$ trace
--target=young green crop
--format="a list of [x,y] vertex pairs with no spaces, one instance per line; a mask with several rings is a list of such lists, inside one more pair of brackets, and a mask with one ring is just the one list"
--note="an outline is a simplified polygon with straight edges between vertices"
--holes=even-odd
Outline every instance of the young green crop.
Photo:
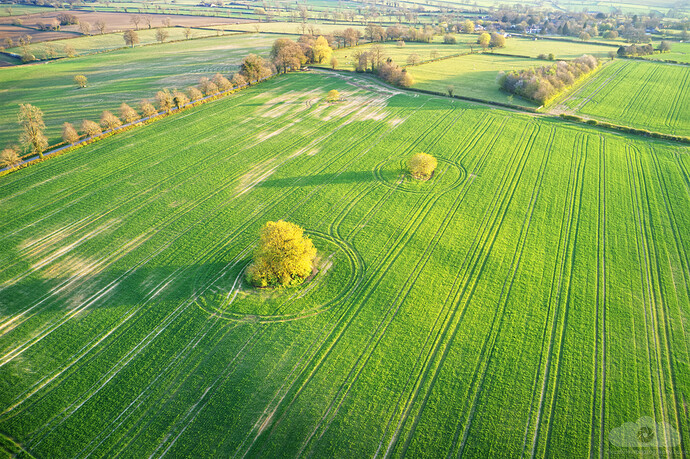
[[[591,454],[615,455],[621,449],[608,441],[610,432],[647,414],[677,430],[684,444],[690,443],[690,427],[683,408],[690,386],[687,322],[689,298],[690,200],[686,181],[690,167],[684,147],[433,97],[395,92],[366,80],[302,73],[290,74],[0,178],[3,218],[0,222],[2,310],[0,332],[0,431],[36,457],[73,456],[319,456],[489,456],[582,457]],[[261,225],[280,218],[298,223],[319,249],[322,277],[294,289],[257,293],[242,283]],[[439,159],[435,175],[425,183],[405,180],[405,161],[421,150]],[[332,88],[341,91],[343,102],[328,105],[322,96]]]

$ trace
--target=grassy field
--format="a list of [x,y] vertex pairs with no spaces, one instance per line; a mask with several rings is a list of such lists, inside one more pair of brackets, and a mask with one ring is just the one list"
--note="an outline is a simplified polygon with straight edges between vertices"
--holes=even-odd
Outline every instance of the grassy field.
[[[413,54],[417,54],[422,61],[431,60],[433,56],[442,57],[470,51],[465,44],[460,44],[449,45],[434,43],[418,43],[408,42],[403,46],[399,46],[394,42],[386,42],[378,45],[383,47],[385,58],[390,58],[398,65],[406,65],[408,57]],[[354,60],[353,56],[356,51],[365,52],[370,51],[372,44],[366,44],[351,48],[341,48],[336,50],[333,54],[338,60],[338,68],[341,69],[353,70]],[[324,66],[330,67],[329,63],[325,63]]]
[[[66,57],[65,47],[70,46],[74,49],[76,54],[86,54],[111,50],[126,47],[122,33],[109,33],[105,34],[93,35],[79,37],[45,43],[34,43],[28,46],[29,51],[40,59],[46,57],[47,49],[52,48],[55,52],[57,57]],[[145,29],[137,32],[140,40],[140,45],[158,43],[156,36],[157,29]],[[185,28],[179,27],[164,28],[168,33],[168,37],[166,41],[176,41],[185,40]],[[216,31],[209,29],[192,28],[190,38],[200,38],[218,35]],[[23,54],[22,48],[16,47],[6,50],[18,54]]]
[[[96,119],[104,109],[117,110],[121,103],[126,102],[135,105],[143,98],[152,99],[157,91],[163,88],[184,88],[196,84],[202,76],[211,76],[217,72],[227,74],[237,71],[242,58],[252,52],[267,56],[273,41],[280,36],[262,34],[219,37],[140,47],[34,65],[0,69],[0,143],[3,147],[17,139],[16,115],[19,103],[31,103],[44,110],[48,137],[52,143],[60,140],[62,122],[68,121],[78,125],[83,118]],[[78,74],[84,74],[90,82],[86,88],[76,88],[72,78]]]
[[650,63],[632,60],[617,60],[604,68],[563,103],[568,112],[638,128],[679,135],[690,135],[690,112],[687,108],[690,103],[690,67],[677,65]]
[[[666,53],[660,53],[647,56],[644,56],[644,58],[650,60],[671,61],[675,61],[685,63],[690,63],[690,43],[682,43],[673,42],[671,45],[671,51]],[[655,47],[659,45],[656,43]]]
[[[437,98],[392,91],[365,80],[302,73],[286,76],[1,178],[0,431],[37,457],[208,457],[382,456],[557,457],[618,456],[641,451],[611,444],[608,436],[645,415],[678,431],[683,444],[667,453],[676,456],[690,441],[687,405],[690,392],[689,309],[690,192],[688,148]],[[313,282],[294,290],[254,291],[241,281],[261,224],[281,217],[302,225],[321,253],[321,270]],[[419,150],[438,156],[440,167],[431,182],[410,182],[400,170],[405,159]],[[329,106],[322,100],[329,89],[341,90],[344,101]]]
[[586,54],[592,55],[599,58],[607,58],[610,51],[617,51],[618,45],[606,46],[591,44],[585,42],[577,43],[542,39],[534,40],[514,37],[506,40],[506,47],[496,51],[502,53],[524,55],[532,57],[536,57],[541,54],[546,54],[553,53],[556,60],[560,59],[567,60],[576,58]]
[[455,94],[506,103],[511,103],[527,107],[537,107],[534,103],[510,95],[501,91],[496,81],[499,72],[503,70],[525,69],[534,66],[543,65],[543,61],[525,58],[492,55],[488,54],[472,54],[407,68],[415,80],[415,88],[430,90],[445,93],[448,86],[453,86]]
[[2,4],[0,7],[0,17],[13,16],[41,13],[53,11],[53,7],[43,7],[31,5],[14,5]]
[[[282,33],[291,34],[302,34],[302,30],[301,23],[295,22],[270,22],[266,23],[249,23],[223,26],[218,27],[225,30],[246,31],[254,32],[258,26],[260,32]],[[364,33],[365,27],[354,25],[340,25],[317,23],[310,21],[306,23],[308,33],[309,27],[313,27],[316,34],[330,34],[337,30],[343,30],[349,27]]]

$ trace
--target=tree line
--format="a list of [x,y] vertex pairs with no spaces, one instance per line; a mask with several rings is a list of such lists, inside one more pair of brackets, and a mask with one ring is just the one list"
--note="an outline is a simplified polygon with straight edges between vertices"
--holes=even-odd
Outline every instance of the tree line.
[[551,65],[534,68],[499,73],[498,81],[501,88],[511,93],[543,105],[568,87],[572,85],[581,77],[595,70],[599,64],[599,60],[590,55],[584,55],[571,61],[559,61]]
[[[152,102],[147,99],[140,100],[137,109],[124,102],[120,106],[117,114],[104,109],[98,122],[87,119],[82,120],[78,128],[68,121],[62,124],[62,140],[67,145],[74,144],[83,138],[92,138],[100,136],[106,131],[111,131],[120,127],[124,124],[129,124],[178,110],[191,103],[198,102],[205,98],[216,96],[256,83],[275,74],[276,68],[273,63],[251,53],[242,60],[239,71],[228,78],[217,72],[212,78],[202,77],[198,85],[190,87],[185,90],[163,89],[157,92]],[[0,154],[0,168],[12,168],[21,164],[21,155],[29,153],[42,158],[49,145],[45,132],[44,114],[40,108],[29,104],[20,104],[17,120],[20,128],[18,143],[5,147]],[[73,80],[78,87],[83,88],[87,86],[87,78],[83,75],[76,75]]]

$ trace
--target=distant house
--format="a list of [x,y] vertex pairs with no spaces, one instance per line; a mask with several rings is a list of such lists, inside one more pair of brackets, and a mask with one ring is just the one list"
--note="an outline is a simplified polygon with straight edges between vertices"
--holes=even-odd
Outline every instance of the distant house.
[[527,28],[525,32],[531,34],[536,34],[541,33],[542,28],[538,26],[531,26],[528,30]]
[[486,29],[481,25],[477,25],[479,24],[475,25],[475,30],[474,28],[475,32],[485,31],[484,30]]

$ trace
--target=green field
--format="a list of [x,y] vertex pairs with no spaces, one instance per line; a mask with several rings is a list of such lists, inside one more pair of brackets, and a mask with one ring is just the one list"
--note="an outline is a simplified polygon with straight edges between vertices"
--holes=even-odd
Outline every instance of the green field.
[[[252,52],[267,56],[274,40],[281,36],[261,34],[219,37],[140,47],[56,61],[40,65],[0,68],[0,147],[17,141],[16,115],[19,103],[31,103],[44,110],[49,140],[53,143],[60,141],[62,123],[66,121],[78,125],[83,118],[98,119],[102,110],[117,110],[123,101],[137,106],[140,100],[146,98],[153,99],[157,91],[164,88],[184,88],[197,84],[201,76],[211,76],[217,72],[227,74],[237,71],[242,58]],[[73,82],[73,77],[78,74],[84,74],[90,82],[86,88],[77,88]]]
[[[383,47],[385,58],[390,58],[397,64],[403,66],[407,64],[408,57],[413,54],[417,54],[421,61],[427,61],[435,57],[444,57],[470,51],[466,45],[460,43],[452,45],[433,43],[420,43],[408,42],[403,46],[399,46],[394,42],[386,42],[378,45]],[[341,69],[353,70],[355,64],[353,55],[356,51],[367,52],[376,44],[366,44],[355,47],[337,49],[333,54],[338,60],[338,68]],[[322,65],[330,67],[329,62]]]
[[[304,73],[282,77],[0,178],[1,221],[0,430],[37,457],[296,457],[446,457],[570,457],[639,455],[646,451],[615,446],[608,435],[646,415],[679,431],[682,446],[650,452],[679,457],[690,441],[687,405],[690,395],[690,271],[690,160],[684,146],[578,128],[559,121],[480,107],[455,100],[392,91],[367,81]],[[297,289],[255,291],[241,280],[261,224],[281,217],[303,226],[321,253],[321,270],[314,280]],[[405,159],[421,150],[440,158],[436,175],[428,182],[411,182],[400,172]],[[330,105],[322,101],[328,89],[341,90],[343,101]]]
[[[123,33],[108,33],[106,34],[85,36],[55,41],[31,44],[28,48],[30,52],[39,58],[51,57],[46,55],[46,50],[51,47],[55,50],[56,57],[66,57],[65,46],[71,46],[75,51],[75,55],[101,52],[126,47],[123,37]],[[145,29],[137,31],[140,41],[140,45],[158,43],[156,36],[157,29]],[[166,41],[176,41],[185,40],[185,28],[179,27],[171,27],[169,28],[162,28],[168,32],[168,37]],[[218,33],[210,29],[192,28],[190,38],[197,38],[214,36]],[[20,55],[24,51],[17,47],[6,50]]]
[[[671,45],[671,51],[666,53],[657,53],[650,55],[643,57],[649,60],[672,61],[680,62],[685,63],[690,63],[690,43],[682,43],[673,42]],[[655,47],[658,46],[658,43],[654,43]]]
[[690,103],[690,67],[670,64],[662,64],[633,60],[618,60],[609,64],[598,73],[563,103],[568,112],[637,128],[678,135],[690,135],[690,112],[687,108]]
[[497,52],[509,54],[525,55],[532,57],[536,57],[541,54],[547,55],[552,52],[556,60],[562,59],[567,60],[576,58],[586,54],[592,55],[601,59],[607,58],[610,51],[617,51],[619,45],[605,46],[592,44],[585,42],[571,42],[543,39],[533,40],[514,37],[506,40],[506,47],[497,50]]
[[456,95],[467,96],[486,100],[519,105],[527,107],[537,107],[534,103],[510,95],[500,90],[496,81],[499,71],[516,70],[543,65],[543,61],[533,59],[493,55],[489,54],[472,54],[424,64],[408,68],[416,83],[413,87],[422,89],[445,93],[448,86],[453,86]]

